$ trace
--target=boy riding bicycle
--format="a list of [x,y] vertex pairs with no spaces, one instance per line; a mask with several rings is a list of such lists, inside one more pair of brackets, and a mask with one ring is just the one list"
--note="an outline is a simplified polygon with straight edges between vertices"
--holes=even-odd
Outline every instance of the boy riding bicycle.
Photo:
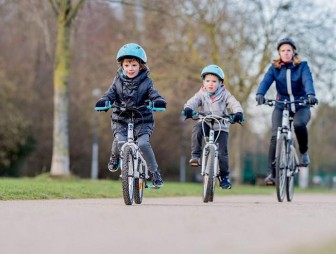
[[[243,110],[240,103],[235,98],[225,87],[223,83],[224,79],[224,72],[218,65],[208,65],[202,70],[201,74],[203,85],[199,91],[194,96],[188,100],[184,106],[184,114],[187,118],[191,118],[195,109],[199,107],[204,112],[209,112],[215,115],[221,115],[227,112],[228,108],[234,114],[233,119],[234,122],[243,122]],[[231,189],[231,185],[229,177],[228,139],[229,123],[222,123],[220,134],[218,138],[218,151],[220,174],[220,187],[224,189]],[[192,131],[191,154],[190,165],[194,167],[201,166],[202,142],[203,134],[201,121],[197,123],[194,126]],[[209,136],[209,126],[205,124],[205,135]],[[216,136],[219,130],[219,126],[215,126]]]
[[[138,107],[145,104],[149,100],[153,102],[155,107],[162,108],[166,108],[166,101],[153,86],[153,82],[149,75],[149,70],[146,64],[147,58],[145,51],[140,45],[133,43],[129,43],[121,47],[117,54],[116,59],[120,65],[113,82],[109,88],[97,102],[95,107],[104,107],[106,103],[122,105],[129,107]],[[159,187],[163,187],[163,181],[159,172],[155,156],[149,141],[149,138],[153,131],[154,127],[154,119],[152,111],[144,107],[143,109],[139,110],[139,114],[135,114],[134,119],[135,126],[134,127],[135,135],[137,138],[138,145],[153,177],[153,185]],[[108,164],[108,169],[113,172],[118,170],[118,164],[121,146],[127,139],[127,128],[130,116],[122,113],[117,110],[113,110],[111,118],[111,127],[114,135],[114,139],[112,145],[110,160]]]

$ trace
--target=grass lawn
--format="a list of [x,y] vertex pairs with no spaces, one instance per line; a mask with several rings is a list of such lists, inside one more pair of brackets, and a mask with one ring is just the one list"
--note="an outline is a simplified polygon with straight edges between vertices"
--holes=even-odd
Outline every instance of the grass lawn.
[[[34,178],[0,178],[0,200],[21,200],[44,199],[69,199],[92,198],[118,198],[122,197],[121,181],[113,180],[96,180],[72,178],[64,179],[59,179],[49,178],[48,173]],[[156,190],[145,189],[144,197],[162,197],[185,196],[197,196],[201,197],[203,189],[202,183],[184,183],[170,182],[166,181],[163,188]],[[215,191],[215,196],[228,195],[272,195],[275,191],[274,187],[270,187],[243,185],[233,185],[232,190],[222,190],[217,187]],[[296,188],[296,192],[313,192],[336,193],[336,190],[332,191],[324,189],[314,190],[300,190]]]

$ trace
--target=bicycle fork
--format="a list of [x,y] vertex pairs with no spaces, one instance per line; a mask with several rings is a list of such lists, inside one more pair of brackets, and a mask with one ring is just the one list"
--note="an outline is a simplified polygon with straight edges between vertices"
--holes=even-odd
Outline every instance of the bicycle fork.
[[[202,160],[202,167],[201,174],[203,177],[206,173],[206,167],[205,169],[206,164],[207,163],[205,163],[209,154],[209,151],[210,147],[213,147],[215,151],[214,166],[215,167],[211,170],[215,171],[213,173],[214,178],[215,177],[217,177],[218,159],[218,151],[217,147],[215,143],[215,131],[211,129],[209,133],[209,140],[206,144],[203,149]],[[210,173],[208,172],[207,172],[208,174]]]

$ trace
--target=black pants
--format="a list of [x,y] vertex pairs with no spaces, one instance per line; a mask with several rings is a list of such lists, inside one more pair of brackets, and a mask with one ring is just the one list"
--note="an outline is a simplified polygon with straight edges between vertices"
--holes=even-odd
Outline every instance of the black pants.
[[[220,176],[223,177],[229,176],[229,169],[228,146],[228,133],[224,131],[221,131],[219,136],[217,140],[218,148],[219,165],[220,171]],[[202,142],[203,138],[202,123],[200,122],[193,126],[192,134],[191,149],[191,153],[192,157],[196,157],[201,158],[202,152]],[[206,136],[209,136],[209,132],[210,128],[206,123],[204,126]],[[217,130],[215,133],[215,137],[217,136],[218,132]]]
[[[307,125],[311,117],[311,113],[309,107],[303,107],[299,109],[294,113],[289,113],[292,117],[294,114],[294,128],[297,139],[298,140],[299,148],[301,154],[305,153],[308,149],[308,136]],[[269,150],[268,167],[271,173],[275,176],[275,157],[276,147],[277,133],[278,127],[281,127],[282,123],[282,110],[275,108],[272,114],[272,135]]]

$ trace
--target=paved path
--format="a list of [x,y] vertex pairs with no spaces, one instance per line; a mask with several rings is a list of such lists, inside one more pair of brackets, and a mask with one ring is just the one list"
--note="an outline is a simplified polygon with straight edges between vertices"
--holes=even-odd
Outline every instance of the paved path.
[[199,197],[165,198],[145,198],[142,205],[125,206],[122,199],[57,200],[25,201],[0,201],[0,253],[9,254],[63,254],[74,253],[78,254],[149,253],[231,253],[296,253],[301,246],[314,247],[336,240],[336,195],[300,195],[296,194],[292,203],[277,203],[275,195],[267,196],[239,196],[215,197],[214,203],[204,204]]

